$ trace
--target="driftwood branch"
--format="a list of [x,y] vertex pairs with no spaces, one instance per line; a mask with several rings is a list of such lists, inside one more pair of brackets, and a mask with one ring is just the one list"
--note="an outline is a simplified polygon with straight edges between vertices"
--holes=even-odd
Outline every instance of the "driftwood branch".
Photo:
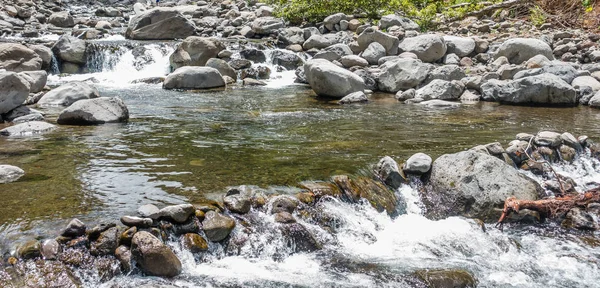
[[476,11],[470,12],[463,15],[451,18],[442,22],[447,23],[462,20],[462,19],[473,16],[478,17],[485,15],[499,9],[511,8],[518,5],[530,3],[530,1],[524,0],[511,0],[505,1],[500,3],[488,6]]
[[561,197],[538,200],[520,200],[514,197],[510,197],[506,199],[502,213],[496,225],[501,228],[504,222],[510,214],[514,212],[517,213],[522,209],[527,209],[539,212],[544,218],[549,218],[566,213],[573,208],[578,207],[585,207],[591,203],[600,203],[600,187],[598,187],[583,193],[572,194]]

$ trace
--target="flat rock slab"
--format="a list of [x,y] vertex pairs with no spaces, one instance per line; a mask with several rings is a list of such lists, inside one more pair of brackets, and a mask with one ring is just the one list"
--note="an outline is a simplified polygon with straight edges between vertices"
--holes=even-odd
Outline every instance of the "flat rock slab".
[[40,121],[31,121],[27,122],[8,127],[0,130],[0,136],[31,136],[40,134],[48,132],[53,130],[57,127],[54,125],[46,122]]
[[63,125],[94,125],[99,124],[125,122],[129,117],[129,113],[127,107],[121,99],[117,97],[101,97],[87,100],[81,100],[76,102],[61,112],[57,120],[57,123]]

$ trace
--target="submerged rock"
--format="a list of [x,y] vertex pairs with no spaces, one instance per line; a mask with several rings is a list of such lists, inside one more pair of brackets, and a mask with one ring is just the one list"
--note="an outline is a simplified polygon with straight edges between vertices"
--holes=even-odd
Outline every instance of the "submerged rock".
[[292,223],[288,224],[284,224],[280,227],[284,236],[288,241],[288,245],[292,248],[294,252],[311,252],[322,249],[322,246],[310,232],[307,228],[299,223]]
[[100,98],[80,100],[63,110],[58,116],[57,123],[63,125],[94,125],[99,124],[125,122],[129,117],[129,112],[124,102],[119,97],[100,97]]
[[433,162],[428,185],[423,192],[423,202],[428,210],[427,215],[432,218],[439,219],[459,215],[478,218],[488,221],[496,221],[500,215],[500,211],[494,209],[502,207],[507,197],[514,196],[518,199],[531,200],[536,200],[542,192],[540,185],[532,179],[521,173],[501,160],[495,157],[469,150],[453,154],[442,155]]
[[195,233],[188,233],[183,236],[183,246],[188,249],[193,253],[197,253],[201,252],[209,250],[208,249],[208,244],[205,239],[201,236]]
[[368,97],[366,95],[363,91],[359,91],[350,94],[342,98],[342,99],[337,102],[340,104],[345,104],[360,103],[364,103],[369,101]]
[[78,219],[75,218],[70,221],[67,226],[63,231],[61,235],[66,237],[75,238],[80,236],[85,235],[86,229],[86,227],[84,223]]
[[53,130],[57,127],[54,125],[46,122],[40,121],[31,121],[22,123],[12,126],[0,130],[0,136],[11,136],[15,137],[32,136],[48,132]]
[[431,288],[444,288],[448,287],[459,288],[473,288],[477,286],[477,281],[472,274],[467,271],[463,270],[420,270],[415,273],[422,280]]
[[25,173],[21,168],[15,166],[7,165],[0,165],[0,184],[4,184],[14,182],[21,178]]
[[156,276],[163,277],[173,277],[179,275],[182,270],[181,262],[170,248],[153,235],[144,231],[140,231],[134,235],[133,239],[132,239],[131,252],[133,259],[145,274]]

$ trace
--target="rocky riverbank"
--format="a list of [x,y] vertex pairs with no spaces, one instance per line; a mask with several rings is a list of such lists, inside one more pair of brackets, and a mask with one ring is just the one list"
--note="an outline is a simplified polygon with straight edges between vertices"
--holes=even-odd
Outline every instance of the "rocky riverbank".
[[[386,156],[373,166],[372,175],[336,175],[326,182],[303,182],[299,188],[301,192],[293,195],[273,194],[254,186],[231,187],[223,196],[221,201],[215,201],[159,207],[149,204],[143,205],[134,213],[122,216],[119,223],[110,222],[87,225],[74,218],[55,238],[31,240],[14,249],[15,253],[4,258],[0,281],[4,286],[39,283],[69,287],[78,286],[85,273],[98,275],[103,283],[122,273],[129,273],[167,277],[177,276],[182,272],[181,251],[192,253],[199,262],[209,255],[219,257],[237,255],[253,250],[264,237],[281,242],[283,246],[271,256],[276,259],[298,253],[316,252],[335,242],[336,219],[329,216],[322,204],[333,201],[370,205],[378,211],[393,217],[406,213],[408,203],[399,188],[409,185],[420,192],[426,215],[434,219],[443,219],[450,216],[472,217],[489,223],[498,220],[505,198],[512,196],[525,200],[533,200],[595,188],[599,183],[586,183],[586,187],[577,187],[573,180],[561,174],[559,185],[550,163],[567,165],[580,157],[599,157],[600,146],[584,136],[575,137],[569,133],[562,134],[545,131],[534,135],[521,133],[505,148],[499,143],[491,143],[474,147],[467,151],[443,155],[434,160],[425,153],[417,153],[401,164]],[[566,229],[599,230],[597,202],[584,207],[578,207],[561,215],[558,219]],[[461,288],[477,282],[467,271],[450,271],[431,272],[440,283],[458,282]],[[545,221],[537,212],[524,209],[509,220],[515,223],[528,223]],[[435,281],[422,275],[406,278],[415,283]],[[327,237],[315,234],[314,225],[331,235]],[[541,175],[544,181],[540,183],[529,177],[529,173]]]

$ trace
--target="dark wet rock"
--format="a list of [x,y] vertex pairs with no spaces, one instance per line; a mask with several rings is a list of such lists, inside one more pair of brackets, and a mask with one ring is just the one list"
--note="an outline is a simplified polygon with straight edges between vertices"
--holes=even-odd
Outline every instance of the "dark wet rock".
[[131,216],[123,216],[119,219],[123,224],[130,227],[135,226],[142,228],[151,226],[153,223],[152,219],[148,218],[144,218]]
[[417,174],[422,174],[426,173],[431,169],[432,159],[429,155],[422,153],[416,153],[409,158],[404,164],[403,169],[406,173]]
[[571,178],[560,174],[557,175],[560,179],[560,183],[556,178],[554,178],[547,180],[542,183],[543,188],[551,192],[555,195],[562,196],[563,195],[563,188],[565,194],[569,193],[575,193],[577,192],[575,188],[577,185],[575,181]]
[[15,43],[0,43],[0,69],[5,69],[8,71],[20,72],[25,71],[30,71],[41,70],[43,61],[41,57],[34,51],[30,49],[23,45]]
[[63,125],[92,125],[108,123],[115,123],[124,122],[129,119],[129,112],[124,102],[119,97],[100,97],[98,98],[81,100],[74,103],[62,111],[58,116],[57,123]]
[[125,35],[127,39],[142,40],[159,40],[182,39],[195,34],[196,30],[194,23],[186,18],[179,12],[170,8],[154,8],[133,17],[129,22]]
[[86,51],[87,45],[85,41],[76,37],[68,35],[62,35],[52,48],[52,50],[57,57],[61,60],[67,62],[77,64],[85,64],[87,59],[86,58]]
[[366,95],[363,91],[359,91],[350,94],[342,98],[342,99],[337,102],[340,104],[345,104],[360,103],[364,103],[369,101],[368,97]]
[[533,143],[534,143],[539,146],[546,146],[555,148],[559,147],[562,143],[562,138],[560,133],[558,133],[550,131],[540,131],[534,138]]
[[577,94],[574,88],[555,75],[549,74],[544,74],[522,78],[517,80],[506,82],[492,80],[487,82],[481,86],[482,94],[483,99],[495,101],[508,104],[523,105],[549,105],[572,106],[577,104]]
[[416,271],[416,275],[423,281],[431,288],[445,288],[449,287],[458,288],[477,287],[477,281],[473,275],[467,271],[463,270],[420,270]]
[[594,217],[589,213],[582,209],[575,207],[577,208],[573,208],[567,213],[566,218],[563,222],[562,225],[570,228],[574,228],[584,230],[598,230],[598,223]]
[[290,27],[281,30],[278,35],[277,42],[280,47],[283,47],[295,44],[303,44],[305,40],[304,35],[304,30],[298,27]]
[[183,223],[187,221],[195,212],[195,207],[191,204],[180,204],[178,205],[173,205],[165,207],[160,210],[160,217],[177,223]]
[[377,80],[379,89],[385,92],[395,93],[401,90],[406,90],[415,87],[425,80],[431,70],[431,66],[425,64],[419,60],[402,58],[391,60],[386,62],[380,66],[381,72]]
[[74,238],[85,235],[86,229],[86,227],[84,223],[79,220],[75,218],[70,221],[65,229],[61,234],[63,236],[67,237]]
[[[20,168],[15,166],[9,165],[0,165],[0,184],[4,184],[14,182],[21,178],[26,173]],[[2,135],[1,132],[3,130],[0,130],[0,135]]]
[[255,63],[263,63],[266,61],[266,57],[265,53],[261,50],[260,50],[252,48],[250,49],[245,49],[241,51],[240,52],[240,56],[244,59],[250,60],[251,61]]
[[460,153],[442,155],[433,162],[428,186],[423,192],[423,202],[428,210],[428,216],[435,219],[458,215],[480,218],[486,221],[496,221],[500,215],[499,211],[494,209],[503,206],[505,199],[511,196],[517,197],[517,199],[536,200],[543,191],[538,183],[521,173],[498,158],[473,151],[465,151]]
[[109,223],[101,223],[91,228],[86,230],[87,237],[91,239],[89,240],[95,240],[99,237],[101,233],[107,230],[116,226],[116,224],[112,222],[107,222]]
[[279,212],[275,214],[274,218],[275,222],[282,223],[295,223],[296,221],[293,216],[293,215],[287,212],[283,211],[284,212]]
[[8,72],[0,72],[0,114],[4,114],[7,113],[23,104],[28,97],[31,86],[29,82],[25,78],[14,72]]
[[316,59],[305,62],[304,69],[306,74],[306,78],[311,87],[317,95],[322,96],[336,98],[340,99],[348,94],[359,91],[363,91],[365,88],[364,81],[357,75],[349,71],[337,66],[326,60],[320,59]]
[[272,52],[272,64],[281,66],[288,70],[294,70],[303,65],[304,61],[297,54],[280,50],[276,50]]
[[379,161],[375,168],[375,174],[387,185],[395,189],[399,188],[402,184],[406,182],[404,179],[403,175],[400,170],[396,161],[392,157],[386,156]]
[[360,51],[364,51],[371,43],[376,42],[382,45],[385,49],[387,55],[398,55],[398,46],[400,42],[398,38],[382,32],[372,27],[366,29],[359,35],[357,39],[358,45]]
[[0,131],[0,136],[5,136],[20,137],[38,135],[44,133],[49,132],[55,129],[57,127],[54,125],[46,122],[38,121],[32,121],[28,122],[22,123],[16,125],[5,128]]
[[133,236],[131,248],[132,259],[134,260],[144,273],[155,276],[164,277],[173,277],[179,275],[183,269],[180,261],[170,248],[153,235],[144,231],[140,231]]
[[100,97],[98,90],[94,87],[84,82],[69,82],[58,87],[50,91],[43,96],[38,102],[39,105],[64,106],[70,106],[74,103],[80,100],[87,99],[92,99]]
[[257,79],[269,79],[271,74],[271,71],[269,67],[260,65],[262,66],[251,67],[241,71],[240,76],[243,79],[248,78]]
[[158,219],[160,216],[160,210],[159,208],[152,204],[147,204],[139,207],[137,211],[139,216],[145,218],[150,218],[154,220]]
[[377,211],[381,212],[386,211],[389,215],[393,215],[397,214],[396,207],[397,209],[398,200],[395,194],[382,183],[366,177],[355,177],[351,178],[345,175],[338,175],[332,177],[333,182],[339,186],[349,200],[357,201],[360,199],[366,199]]
[[183,236],[183,246],[189,250],[193,253],[197,253],[201,252],[209,250],[208,249],[208,244],[206,240],[201,236],[195,233],[188,233]]
[[271,214],[275,214],[281,212],[285,212],[292,213],[295,211],[299,204],[297,200],[290,196],[285,195],[281,195],[273,198],[270,204],[271,208]]
[[221,59],[215,58],[210,58],[206,63],[206,67],[211,67],[217,69],[222,76],[227,76],[232,78],[234,82],[237,81],[237,74],[235,70],[225,61]]
[[130,227],[121,233],[119,237],[119,244],[122,245],[130,246],[132,238],[138,230],[137,227],[133,226],[134,227]]
[[210,211],[205,214],[205,218],[202,223],[203,229],[208,239],[213,242],[218,242],[226,238],[231,232],[235,226],[235,221],[229,217],[213,211]]
[[35,240],[31,240],[29,241],[24,243],[20,245],[17,251],[18,256],[22,259],[31,259],[42,256],[41,255],[41,244],[39,241]]
[[306,229],[306,227],[298,223],[292,223],[290,224],[282,224],[281,229],[283,234],[286,238],[288,242],[288,246],[293,248],[293,252],[311,252],[322,249],[322,245],[318,242],[312,233]]
[[41,249],[40,252],[42,257],[47,260],[52,260],[57,259],[61,249],[60,245],[57,240],[53,239],[48,239],[44,241],[43,241],[41,245]]
[[164,231],[168,231],[175,235],[180,235],[188,233],[197,233],[200,229],[200,223],[197,217],[190,217],[188,220],[182,223],[161,222],[161,227]]
[[101,233],[97,240],[91,243],[90,252],[93,255],[99,256],[106,255],[113,255],[118,246],[119,234],[119,230],[117,227],[113,227]]
[[527,38],[513,38],[504,42],[500,47],[495,56],[496,58],[504,56],[508,58],[509,62],[513,64],[520,64],[524,62],[537,55],[542,55],[549,59],[554,59],[551,47],[543,41],[537,39]]
[[75,22],[73,17],[72,17],[68,11],[62,11],[60,12],[56,12],[51,14],[48,19],[48,23],[49,23],[55,26],[63,28],[69,28],[75,26]]
[[233,188],[229,189],[223,199],[223,204],[231,211],[237,213],[244,214],[249,212],[251,208],[252,200],[253,193],[251,188],[247,186],[240,186]]
[[[226,48],[224,44],[217,39],[193,36],[186,38],[177,48],[170,57],[170,61],[171,69],[174,70],[184,66],[205,66],[209,59],[218,57],[219,53]],[[238,68],[233,67],[234,69]]]
[[252,65],[251,61],[244,59],[233,59],[229,61],[229,64],[233,69],[238,70],[250,68]]
[[410,52],[416,54],[418,58],[424,62],[428,62],[429,63],[434,62],[442,58],[446,54],[447,48],[446,44],[444,40],[441,36],[430,34],[426,34],[418,36],[414,37],[406,38],[399,44],[399,50],[403,52]]
[[119,261],[121,265],[122,270],[127,272],[132,270],[132,255],[130,249],[126,246],[120,245],[115,251],[115,256]]
[[220,74],[218,70],[210,67],[198,67],[187,66],[176,69],[173,73],[168,75],[163,84],[163,88],[168,89],[205,89],[223,87],[226,85],[221,74]]

